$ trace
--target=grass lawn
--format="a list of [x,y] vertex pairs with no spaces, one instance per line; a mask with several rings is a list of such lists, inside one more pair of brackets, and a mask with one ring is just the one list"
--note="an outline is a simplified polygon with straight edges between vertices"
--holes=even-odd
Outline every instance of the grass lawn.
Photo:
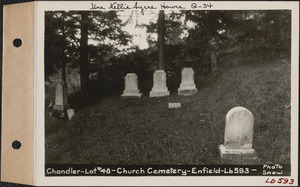
[[[75,117],[69,121],[61,119],[50,119],[47,113],[45,118],[46,154],[46,164],[124,164],[128,165],[143,164],[170,164],[174,165],[181,164],[221,164],[218,147],[222,143],[224,138],[225,116],[230,109],[237,106],[242,106],[250,110],[255,118],[253,148],[258,152],[261,163],[269,162],[273,163],[290,164],[290,106],[291,99],[290,72],[291,66],[289,57],[270,59],[266,58],[262,55],[257,55],[248,51],[243,53],[231,53],[222,57],[219,62],[219,72],[217,76],[207,78],[204,84],[196,84],[199,92],[191,97],[179,96],[173,91],[169,97],[157,98],[149,98],[147,93],[143,93],[142,99],[121,99],[119,94],[100,99],[94,98],[88,106],[82,107],[75,103],[69,103],[76,111]],[[180,109],[168,109],[168,102],[182,103]]]

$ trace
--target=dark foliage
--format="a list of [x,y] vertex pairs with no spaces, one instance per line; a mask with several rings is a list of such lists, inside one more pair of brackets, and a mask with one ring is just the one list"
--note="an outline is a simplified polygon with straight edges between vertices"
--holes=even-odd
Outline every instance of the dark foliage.
[[[125,22],[118,18],[118,13],[114,11],[104,12],[85,12],[89,15],[84,22],[88,28],[88,40],[94,42],[89,42],[86,50],[80,52],[80,46],[82,18],[82,12],[46,12],[45,17],[46,22],[45,37],[45,77],[59,73],[66,76],[77,68],[78,70],[80,57],[85,57],[88,68],[81,68],[80,72],[86,72],[89,83],[89,90],[93,92],[99,91],[102,95],[117,94],[121,93],[124,86],[124,77],[127,73],[134,72],[139,76],[139,88],[144,92],[150,91],[152,84],[152,74],[157,69],[158,55],[157,38],[151,36],[157,32],[157,21],[142,25],[137,23],[136,27],[146,27],[149,34],[148,40],[150,48],[142,50],[135,46],[125,50],[119,48],[130,43],[130,34],[122,30],[122,26],[126,25],[132,19],[134,14]],[[211,75],[212,71],[211,59],[213,54],[217,60],[228,52],[236,50],[253,49],[262,49],[272,55],[287,56],[290,52],[291,28],[291,12],[284,10],[240,10],[238,11],[182,11],[165,15],[164,46],[165,69],[167,73],[168,87],[172,90],[176,90],[180,82],[181,68],[186,67],[192,67],[197,75],[196,82],[202,86]],[[69,71],[63,71],[65,66]],[[191,22],[193,26],[188,26]],[[112,42],[104,42],[108,40]]]

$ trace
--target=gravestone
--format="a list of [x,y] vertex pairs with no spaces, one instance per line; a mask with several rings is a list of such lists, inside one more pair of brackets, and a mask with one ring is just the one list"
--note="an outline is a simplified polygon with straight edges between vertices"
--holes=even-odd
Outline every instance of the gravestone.
[[68,109],[67,111],[68,119],[71,120],[75,114],[75,110],[73,109]]
[[168,108],[170,109],[177,108],[181,108],[181,103],[168,103]]
[[166,85],[166,74],[164,70],[156,70],[153,75],[153,87],[149,95],[151,97],[161,97],[170,95],[170,93]]
[[65,112],[68,106],[68,88],[66,83],[58,82],[56,86],[55,103],[54,107],[53,105],[53,110],[63,113]]
[[254,119],[253,115],[250,111],[243,107],[235,107],[228,112],[226,116],[225,134],[224,139],[224,144],[219,145],[220,154],[223,162],[229,164],[256,164],[258,159],[256,151],[252,147],[253,135]]
[[128,73],[125,77],[125,88],[122,95],[120,96],[123,98],[141,98],[142,93],[141,95],[139,88],[138,90],[138,76],[134,73]]
[[194,72],[192,68],[190,67],[184,67],[181,74],[182,78],[181,77],[181,82],[180,86],[178,90],[178,94],[181,95],[187,96],[192,95],[198,92],[198,90],[194,82]]

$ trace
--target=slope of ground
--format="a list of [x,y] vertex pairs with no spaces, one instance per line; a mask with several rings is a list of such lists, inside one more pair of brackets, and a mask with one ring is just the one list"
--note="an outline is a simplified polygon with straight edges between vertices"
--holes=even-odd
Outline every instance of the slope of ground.
[[[199,92],[193,96],[185,97],[171,92],[171,96],[162,98],[149,98],[148,93],[144,93],[141,99],[131,100],[125,100],[116,95],[99,100],[95,99],[93,104],[84,108],[76,109],[76,116],[70,121],[59,119],[50,119],[46,114],[46,164],[53,164],[217,164],[221,163],[218,149],[218,145],[222,144],[224,139],[225,117],[230,109],[237,106],[242,106],[250,110],[255,118],[253,147],[258,153],[262,163],[266,162],[286,164],[290,162],[290,100],[291,96],[290,87],[290,61],[289,57],[266,59],[262,54],[258,57],[249,52],[246,53],[231,53],[222,57],[219,62],[220,66],[218,75],[208,79],[204,86],[198,88]],[[168,109],[168,103],[181,103],[181,109]]]

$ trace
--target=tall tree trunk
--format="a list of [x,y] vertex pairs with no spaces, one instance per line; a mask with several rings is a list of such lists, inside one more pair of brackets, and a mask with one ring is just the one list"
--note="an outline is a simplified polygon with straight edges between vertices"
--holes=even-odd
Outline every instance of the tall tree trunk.
[[212,74],[215,75],[216,75],[217,69],[217,59],[216,52],[214,48],[211,48],[210,51],[210,56],[211,64]]
[[213,75],[216,75],[217,69],[217,61],[216,46],[217,44],[215,39],[213,38],[208,42],[209,44],[210,59],[211,65],[211,70]]
[[80,80],[81,92],[84,96],[85,95],[88,93],[89,73],[88,68],[89,64],[88,57],[88,13],[86,12],[81,12],[81,29],[80,48],[80,59],[79,57],[80,65]]
[[63,54],[62,57],[63,55],[62,64],[62,69],[61,73],[62,75],[62,79],[63,83],[64,83],[68,82],[66,80],[66,56],[65,52],[66,42],[65,25],[64,26],[65,18],[65,14],[67,13],[63,12],[62,15],[63,24],[62,25],[62,33],[63,39],[62,54]]
[[165,69],[165,65],[164,48],[164,41],[165,23],[165,17],[164,10],[160,10],[159,12],[158,23],[158,70],[163,70]]

